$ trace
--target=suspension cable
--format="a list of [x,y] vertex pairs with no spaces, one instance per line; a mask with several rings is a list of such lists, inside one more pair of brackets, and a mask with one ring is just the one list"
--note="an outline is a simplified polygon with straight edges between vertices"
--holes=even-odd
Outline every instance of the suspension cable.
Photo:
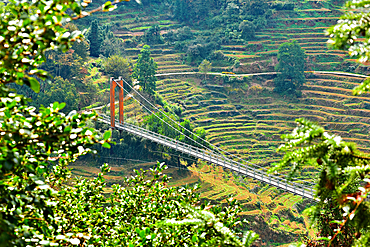
[[[226,153],[226,154],[236,158],[250,165],[255,167],[260,168],[266,171],[269,169],[258,165],[245,160],[220,148],[211,143],[195,134],[189,130],[185,128],[177,122],[168,116],[158,108],[149,101],[127,82],[123,79],[121,78],[130,88],[133,91],[143,99],[150,105],[155,109],[161,113],[182,129],[195,136],[206,143],[215,148],[218,152],[220,154],[226,158],[226,157],[222,152]],[[182,135],[187,138],[191,141],[211,152],[213,151],[204,145],[198,142],[172,126],[156,114],[135,97],[122,86],[118,83],[115,83],[128,94],[131,94],[133,99],[135,100],[141,105],[150,113],[154,115],[164,123],[171,128]],[[292,180],[299,180],[301,179],[292,178]]]
[[[182,126],[171,118],[169,117],[163,112],[144,97],[135,89],[127,82],[122,78],[121,78],[129,87],[150,105],[169,119],[174,123],[181,128],[185,130],[189,133],[195,136],[206,143],[215,148],[221,155],[225,156],[223,152],[229,155],[249,164],[253,166],[256,166],[265,170],[267,170],[267,168],[254,164],[241,158],[222,149],[207,141]],[[196,143],[201,145],[203,147],[205,146],[201,144],[187,136],[183,133],[174,128],[174,129],[182,134]],[[173,128],[173,127],[163,120],[162,120],[164,123]],[[117,83],[117,85],[123,89],[127,92],[122,86]],[[143,104],[135,98],[133,98],[137,101],[141,104]],[[159,117],[151,111],[149,110],[152,113],[157,117]],[[209,150],[208,148],[205,149]]]
[[[204,145],[194,140],[190,137],[186,135],[182,132],[170,125],[164,120],[155,113],[152,111],[146,106],[132,95],[133,100],[134,99],[150,113],[154,115],[160,120],[174,130],[187,138],[191,141],[192,141],[209,151],[213,151]],[[129,94],[129,92],[125,89],[121,85],[117,84],[121,88],[127,93]],[[173,120],[170,117],[170,119],[176,123],[178,123],[177,122]],[[167,118],[169,118],[168,116],[164,114]],[[188,131],[191,133],[193,132]],[[185,128],[184,128],[184,129],[188,130]],[[183,128],[181,125],[180,126]]]

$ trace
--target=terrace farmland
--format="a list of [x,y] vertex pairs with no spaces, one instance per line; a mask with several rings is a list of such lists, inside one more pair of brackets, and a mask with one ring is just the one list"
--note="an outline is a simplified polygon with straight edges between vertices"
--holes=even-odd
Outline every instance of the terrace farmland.
[[[227,82],[220,76],[208,75],[206,82],[203,75],[163,76],[158,78],[157,91],[166,101],[180,105],[183,109],[182,116],[188,118],[197,127],[202,127],[206,130],[208,141],[248,161],[267,167],[282,157],[275,150],[282,142],[279,136],[290,132],[295,125],[295,118],[304,117],[318,122],[331,132],[340,135],[344,140],[358,143],[360,150],[370,152],[370,142],[368,135],[370,128],[370,95],[352,96],[352,89],[364,80],[349,74],[345,75],[306,73],[306,82],[302,87],[302,97],[298,98],[281,97],[273,92],[273,75],[249,77],[239,81]],[[341,14],[340,7],[326,1],[294,1],[296,5],[295,11],[276,11],[267,27],[256,32],[256,38],[243,44],[232,44],[222,45],[221,49],[226,56],[238,58],[241,63],[239,68],[233,69],[233,73],[251,73],[272,72],[277,62],[277,52],[280,44],[295,40],[306,50],[306,71],[335,71],[367,74],[367,68],[354,62],[345,52],[327,49],[325,29],[334,24]],[[189,164],[192,173],[184,177],[177,176],[171,185],[181,185],[199,181],[203,183],[201,198],[224,203],[230,194],[239,199],[244,209],[243,217],[255,222],[252,228],[270,243],[286,243],[307,234],[307,220],[299,214],[306,203],[296,196],[279,191],[249,179],[244,179],[219,168],[198,162],[197,166]],[[168,15],[148,15],[148,9],[143,12],[128,9],[114,17],[121,15],[126,18],[114,32],[118,36],[126,39],[142,35],[144,31],[153,24],[161,24],[161,34],[184,25],[170,19]],[[158,64],[158,74],[197,71],[197,67],[193,67],[184,63],[183,54],[168,44],[151,45],[152,56]],[[131,101],[126,107],[126,116],[129,121],[140,121],[141,112],[138,105]],[[135,61],[140,50],[140,47],[126,49],[126,55]],[[301,178],[307,182],[313,182],[307,179],[315,172],[308,166]],[[214,67],[211,71],[224,72],[228,67]],[[115,18],[107,18],[102,15],[101,20],[108,22]],[[203,32],[192,27],[194,34]],[[259,244],[269,246],[268,242]]]

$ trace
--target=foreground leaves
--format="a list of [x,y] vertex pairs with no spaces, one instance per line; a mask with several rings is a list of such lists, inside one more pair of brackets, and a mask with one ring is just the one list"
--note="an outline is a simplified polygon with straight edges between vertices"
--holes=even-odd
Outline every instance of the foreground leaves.
[[145,171],[136,171],[136,176],[124,179],[123,185],[116,184],[112,186],[112,191],[107,197],[102,194],[107,187],[103,175],[110,170],[107,165],[102,166],[102,172],[94,180],[79,179],[75,181],[73,187],[64,187],[59,196],[56,214],[61,219],[60,223],[59,238],[76,239],[83,246],[118,246],[122,245],[129,246],[250,246],[253,241],[257,239],[258,235],[248,231],[241,241],[235,235],[241,231],[234,228],[242,225],[237,216],[240,209],[235,200],[231,199],[228,207],[211,207],[206,204],[197,207],[189,206],[199,202],[199,196],[196,192],[198,186],[188,187],[166,187],[169,178],[162,173],[166,166],[158,163],[155,168]]
[[311,218],[311,223],[318,231],[318,238],[314,240],[307,240],[307,246],[351,246],[362,241],[366,242],[369,237],[370,221],[370,204],[366,199],[370,191],[370,157],[363,153],[359,152],[354,144],[348,143],[342,140],[340,136],[330,134],[317,124],[303,119],[296,119],[297,126],[292,133],[282,137],[287,142],[280,146],[278,150],[285,152],[284,158],[270,171],[274,172],[284,168],[290,167],[291,171],[290,176],[293,176],[297,171],[301,170],[308,165],[313,166],[320,172],[317,179],[316,192],[317,204],[305,211]]
[[33,107],[27,106],[27,99],[10,91],[2,86],[2,94],[8,94],[1,97],[0,108],[0,207],[0,246],[24,245],[29,242],[38,243],[45,238],[36,236],[47,236],[51,234],[57,223],[54,213],[54,207],[57,203],[54,200],[57,195],[57,191],[68,175],[63,168],[67,163],[75,161],[80,156],[93,151],[89,148],[94,144],[109,142],[109,140],[101,141],[98,133],[94,130],[85,126],[86,121],[97,117],[95,113],[81,114],[73,112],[67,115],[59,112],[65,105],[56,102],[49,107],[43,107],[38,111]]

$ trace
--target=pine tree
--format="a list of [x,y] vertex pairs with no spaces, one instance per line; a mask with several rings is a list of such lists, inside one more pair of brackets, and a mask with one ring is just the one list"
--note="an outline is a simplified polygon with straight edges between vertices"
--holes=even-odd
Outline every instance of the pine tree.
[[142,87],[143,91],[150,93],[148,94],[153,94],[156,88],[156,78],[155,76],[157,68],[157,63],[150,56],[151,52],[150,51],[150,47],[149,45],[145,45],[141,51],[141,54],[139,54],[137,62],[134,66],[132,77],[138,80],[139,81],[139,85]]
[[93,20],[91,23],[90,27],[90,31],[87,37],[90,43],[90,55],[96,57],[98,57],[100,53],[99,52],[101,45],[103,41],[103,37],[102,32],[99,27],[99,23],[97,20]]

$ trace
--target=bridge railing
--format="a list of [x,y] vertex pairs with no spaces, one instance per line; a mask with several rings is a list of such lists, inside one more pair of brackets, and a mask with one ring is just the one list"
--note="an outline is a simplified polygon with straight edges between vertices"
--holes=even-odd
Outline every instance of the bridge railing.
[[[299,183],[293,182],[288,180],[265,172],[260,170],[260,167],[255,167],[251,165],[246,165],[228,158],[226,156],[218,154],[210,150],[205,150],[171,138],[128,123],[117,124],[115,128],[125,130],[131,133],[169,147],[181,152],[206,161],[222,166],[231,170],[274,186],[289,192],[308,198],[313,199],[314,189]],[[99,115],[102,117],[102,121],[110,125],[110,118],[104,115]]]

